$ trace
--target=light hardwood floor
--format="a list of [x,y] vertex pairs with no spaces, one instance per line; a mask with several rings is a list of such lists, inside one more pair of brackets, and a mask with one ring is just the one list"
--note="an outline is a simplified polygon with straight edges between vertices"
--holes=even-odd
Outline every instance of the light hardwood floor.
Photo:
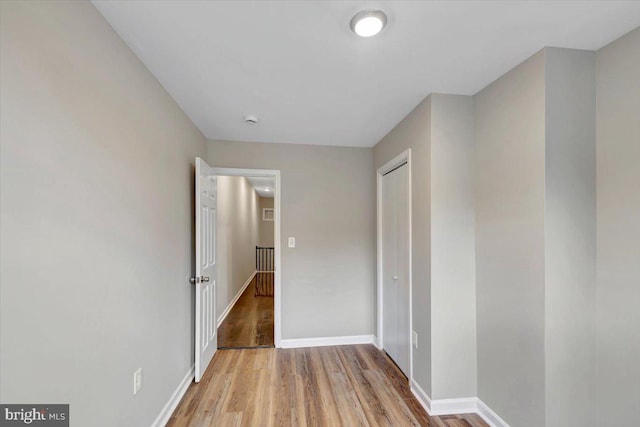
[[[254,296],[256,283],[258,276],[256,275],[252,282],[243,293],[218,329],[218,348],[274,347],[274,300],[272,296]],[[273,273],[257,273],[270,277],[273,284]]]
[[200,383],[191,385],[168,423],[169,426],[425,426],[450,427],[487,427],[477,415],[429,417],[410,392],[406,378],[386,355],[372,345],[347,346],[289,349],[261,349],[219,350]]

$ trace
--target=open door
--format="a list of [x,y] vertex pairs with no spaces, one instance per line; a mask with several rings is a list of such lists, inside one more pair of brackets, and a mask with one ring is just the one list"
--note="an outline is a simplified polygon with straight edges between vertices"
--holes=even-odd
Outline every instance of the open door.
[[196,158],[195,207],[196,226],[195,230],[196,276],[190,280],[196,285],[195,328],[195,382],[200,381],[217,348],[217,342],[216,287],[216,277],[217,273],[216,260],[216,224],[217,182],[211,168],[200,158]]

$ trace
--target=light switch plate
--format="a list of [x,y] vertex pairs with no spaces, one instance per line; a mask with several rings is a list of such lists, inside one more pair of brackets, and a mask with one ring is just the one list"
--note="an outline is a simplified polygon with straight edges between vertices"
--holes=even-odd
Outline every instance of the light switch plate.
[[414,331],[412,331],[412,343],[415,349],[416,348],[417,350],[418,346],[418,334]]
[[289,237],[288,240],[288,247],[291,248],[295,248],[296,244],[295,237]]

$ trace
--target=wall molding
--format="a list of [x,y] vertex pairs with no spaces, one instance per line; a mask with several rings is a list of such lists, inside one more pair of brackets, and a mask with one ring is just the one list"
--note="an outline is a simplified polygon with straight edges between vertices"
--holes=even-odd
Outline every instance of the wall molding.
[[508,423],[499,416],[486,404],[476,397],[449,399],[442,399],[432,400],[416,381],[412,379],[410,383],[410,387],[411,391],[421,405],[430,416],[451,415],[469,413],[477,413],[491,427],[510,427]]
[[383,346],[382,342],[379,337],[374,335],[373,340],[374,338],[374,344],[379,350],[383,350]]
[[431,400],[427,393],[426,393],[414,379],[411,379],[410,384],[410,389],[413,394],[421,405],[426,411],[431,416]]
[[344,345],[367,344],[374,344],[374,335],[357,335],[355,336],[322,337],[316,338],[288,339],[281,339],[281,348],[297,348],[308,347],[331,346]]
[[498,415],[487,405],[481,400],[477,399],[477,413],[492,427],[510,427],[508,423],[505,421]]
[[217,323],[217,328],[219,328],[222,323],[225,319],[242,294],[253,280],[257,273],[257,271],[254,271],[243,285],[238,292],[230,302],[223,312],[218,318]]
[[431,415],[435,416],[444,415],[449,415],[471,413],[477,413],[477,397],[471,397],[469,398],[439,399],[431,401]]
[[192,365],[188,372],[178,385],[178,386],[160,412],[150,427],[164,427],[167,423],[184,395],[194,379],[195,371],[195,365]]

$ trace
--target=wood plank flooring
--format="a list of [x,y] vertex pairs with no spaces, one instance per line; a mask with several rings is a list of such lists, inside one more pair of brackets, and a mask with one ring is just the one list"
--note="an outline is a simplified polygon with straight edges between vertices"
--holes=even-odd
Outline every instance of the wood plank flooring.
[[[262,296],[255,296],[254,293],[257,279],[257,275],[243,293],[218,329],[218,348],[274,347],[274,297]],[[257,273],[269,275],[273,276],[273,273]]]
[[267,349],[218,350],[200,384],[192,383],[170,420],[167,426],[301,426],[425,426],[448,427],[488,427],[477,415],[429,417],[410,391],[407,380],[387,356],[372,345],[358,345],[293,349]]

